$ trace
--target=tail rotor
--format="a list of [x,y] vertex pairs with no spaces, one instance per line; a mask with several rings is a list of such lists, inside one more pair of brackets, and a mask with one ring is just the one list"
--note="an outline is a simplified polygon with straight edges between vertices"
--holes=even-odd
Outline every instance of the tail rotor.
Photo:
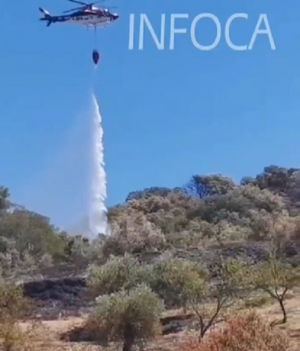
[[42,21],[47,21],[47,27],[48,27],[53,23],[53,19],[49,12],[42,8],[39,8],[39,11],[45,16],[39,19]]

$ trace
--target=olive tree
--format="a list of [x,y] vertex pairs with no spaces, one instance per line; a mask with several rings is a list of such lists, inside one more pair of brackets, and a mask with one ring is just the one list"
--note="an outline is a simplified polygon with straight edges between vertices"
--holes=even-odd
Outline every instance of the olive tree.
[[287,293],[291,291],[294,288],[300,285],[300,271],[298,268],[294,268],[290,265],[277,259],[271,254],[266,261],[252,266],[246,267],[240,271],[240,277],[249,288],[267,293],[271,298],[278,302],[283,316],[281,321],[273,321],[272,325],[280,323],[285,324],[287,321],[287,313],[285,305],[285,302],[287,298]]
[[136,287],[138,284],[145,283],[149,280],[150,275],[149,268],[141,265],[137,259],[126,254],[124,257],[112,257],[103,265],[99,266],[95,265],[90,268],[90,273],[88,279],[89,292],[91,296],[95,298],[101,295],[115,293],[123,289],[128,291],[132,288]]
[[136,344],[143,344],[150,339],[161,333],[160,316],[164,309],[163,303],[159,298],[150,288],[142,284],[129,291],[123,290],[111,295],[104,295],[98,298],[96,308],[88,318],[86,327],[97,343],[108,346],[110,342],[122,343],[122,351],[131,351]]
[[183,259],[173,258],[165,258],[156,262],[152,267],[152,277],[150,285],[153,291],[155,291],[165,302],[166,306],[171,307],[182,307],[186,309],[189,297],[196,291],[202,290],[203,280],[207,274],[198,267],[198,264]]
[[218,324],[224,321],[229,311],[232,310],[234,305],[237,301],[245,296],[245,292],[242,285],[240,283],[238,277],[238,273],[241,267],[240,263],[233,261],[224,263],[222,259],[216,270],[215,278],[213,279],[207,275],[201,277],[201,286],[199,283],[196,289],[190,290],[188,298],[188,302],[197,316],[199,324],[199,342],[201,341],[209,329]]

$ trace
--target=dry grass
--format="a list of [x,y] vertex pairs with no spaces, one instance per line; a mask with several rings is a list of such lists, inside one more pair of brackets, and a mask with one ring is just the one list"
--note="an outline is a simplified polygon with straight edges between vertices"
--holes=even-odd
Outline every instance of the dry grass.
[[[287,312],[288,314],[288,319],[287,323],[283,325],[280,325],[277,327],[286,332],[290,339],[291,345],[291,351],[296,351],[300,350],[300,305],[299,301],[300,297],[300,291],[297,291],[290,299],[286,301]],[[258,309],[258,310],[263,316],[271,321],[274,320],[279,320],[282,316],[278,304],[273,304],[264,308]]]
[[[82,324],[85,319],[75,318],[65,320],[49,321],[39,322],[35,327],[35,334],[31,341],[32,345],[36,346],[35,350],[44,351],[86,351],[103,350],[103,348],[91,344],[83,343],[70,343],[58,340],[62,333]],[[288,322],[284,325],[276,327],[281,329],[287,334],[290,339],[291,345],[290,351],[296,351],[300,350],[300,291],[294,293],[286,303],[288,314]],[[171,334],[160,337],[154,342],[149,343],[146,348],[147,351],[170,351],[175,349],[175,346],[189,338],[188,333],[181,332],[183,333]],[[281,315],[279,307],[276,303],[268,304],[264,307],[255,308],[256,311],[271,322],[275,319],[280,319]],[[24,332],[30,323],[21,323],[20,325]],[[173,311],[169,314],[174,315],[179,314],[179,311]],[[109,351],[117,350],[117,348],[112,346]]]

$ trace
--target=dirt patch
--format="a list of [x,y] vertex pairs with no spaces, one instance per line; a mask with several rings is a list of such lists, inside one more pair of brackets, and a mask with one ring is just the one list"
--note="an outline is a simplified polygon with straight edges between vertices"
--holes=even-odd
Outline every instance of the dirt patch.
[[[194,313],[190,313],[185,315],[179,315],[177,314],[169,316],[163,317],[159,320],[162,326],[162,334],[163,336],[167,335],[174,334],[181,332],[188,328],[196,319]],[[84,326],[84,320],[82,320],[81,324],[78,324],[71,329],[65,332],[61,333],[60,338],[61,341],[74,342],[93,342],[93,336],[88,332]]]

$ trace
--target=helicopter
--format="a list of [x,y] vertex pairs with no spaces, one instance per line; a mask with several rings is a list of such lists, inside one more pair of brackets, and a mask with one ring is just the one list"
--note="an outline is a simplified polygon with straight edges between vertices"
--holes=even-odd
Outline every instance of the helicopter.
[[96,29],[98,27],[105,27],[110,24],[116,21],[119,17],[118,13],[113,13],[107,8],[104,9],[96,7],[93,5],[101,1],[91,3],[87,3],[76,0],[68,0],[68,1],[82,5],[82,6],[72,9],[64,11],[61,15],[56,15],[52,16],[48,11],[40,7],[39,11],[45,16],[39,19],[42,21],[47,21],[47,28],[53,23],[63,23],[80,25],[85,26],[88,28],[93,27]]
[[[75,0],[68,0],[68,1],[82,5],[82,6],[68,10],[64,11],[61,15],[57,15],[53,16],[46,10],[40,7],[39,11],[45,16],[39,19],[42,21],[47,21],[47,28],[53,23],[60,23],[75,24],[79,25],[84,26],[88,29],[93,27],[95,31],[95,43],[96,41],[96,31],[98,27],[105,27],[109,25],[118,20],[119,16],[117,13],[113,13],[107,8],[99,8],[94,6],[96,3],[101,2],[106,0],[101,0],[96,2],[90,3],[86,3],[81,1]],[[96,67],[101,56],[100,55],[97,50],[93,50],[92,58]]]

